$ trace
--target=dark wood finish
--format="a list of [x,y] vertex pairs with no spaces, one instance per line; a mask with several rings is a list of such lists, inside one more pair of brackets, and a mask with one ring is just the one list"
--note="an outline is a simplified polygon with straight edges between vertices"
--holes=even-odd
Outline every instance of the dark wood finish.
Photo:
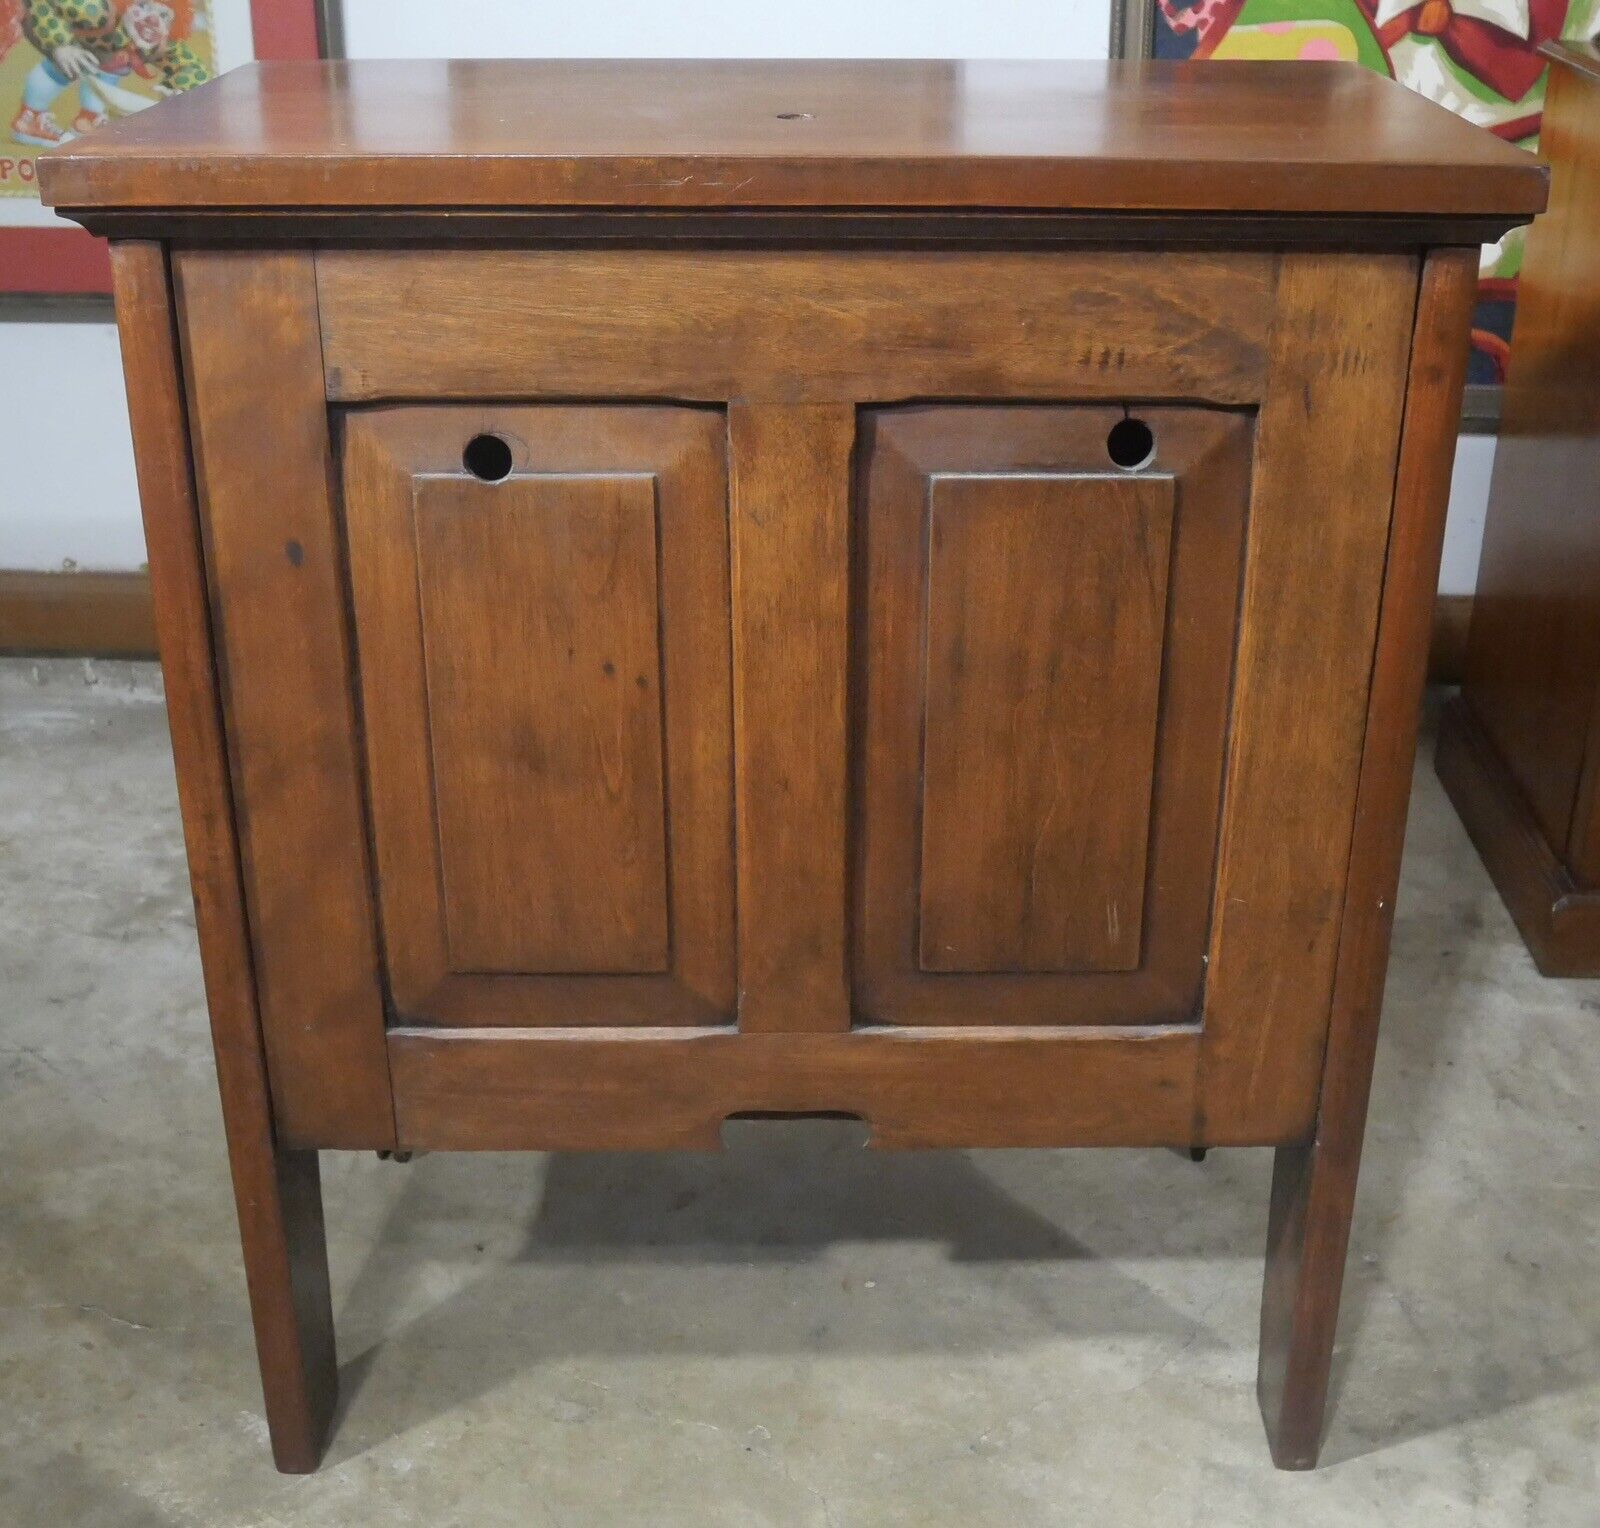
[[143,573],[95,572],[42,572],[0,570],[0,652],[86,655],[108,657],[149,658],[157,652],[149,579]]
[[929,485],[924,737],[918,950],[920,969],[932,972],[1128,971],[1139,965],[1159,692],[1176,490],[1169,476],[1026,473],[997,476],[940,473]]
[[[856,1115],[871,1124],[871,1144],[877,1148],[1182,1144],[1188,1142],[1197,1036],[1188,1028],[1018,1029],[862,1029],[836,1034],[661,1030],[627,1041],[617,1032],[395,1030],[390,1041],[402,1141],[419,1149],[525,1149],[535,1141],[550,1149],[716,1149],[723,1120],[739,1113],[795,1113],[834,1112]],[[596,1109],[593,1088],[603,1077],[609,1105]]]
[[1341,927],[1340,892],[1346,873],[1390,515],[1416,285],[1416,263],[1402,256],[1287,256],[1280,274],[1273,371],[1259,419],[1223,818],[1216,883],[1196,1129],[1197,1143],[1213,1145],[1310,1133],[1324,1061],[1327,1012]]
[[1436,250],[1424,264],[1416,310],[1377,640],[1372,662],[1322,1082],[1314,1137],[1276,1153],[1262,1312],[1258,1392],[1275,1463],[1286,1469],[1312,1468],[1317,1460],[1373,1067],[1415,756],[1416,736],[1466,360],[1463,340],[1476,298],[1477,251]]
[[314,279],[309,255],[184,252],[175,264],[194,459],[223,675],[224,706],[277,1131],[290,1144],[373,1149],[393,1146],[373,901],[356,747],[343,562],[322,383]]
[[733,634],[738,890],[739,1027],[744,1031],[827,1031],[848,1029],[851,1019],[846,950],[846,859],[849,489],[857,420],[850,405],[737,405],[729,411],[734,608]]
[[[371,806],[391,1000],[401,1021],[461,1024],[698,1023],[730,1021],[735,1006],[726,429],[717,411],[679,407],[480,407],[364,410],[349,417],[343,437],[344,494]],[[480,432],[505,440],[515,456],[512,477],[482,483],[463,467],[464,448]]]
[[248,927],[197,505],[192,486],[174,312],[164,254],[157,244],[122,244],[112,250],[117,310],[173,750],[217,1072],[273,1456],[280,1470],[302,1473],[316,1468],[333,1413],[337,1390],[337,1368],[316,1151],[286,1149],[276,1131]]
[[668,955],[665,812],[654,486],[647,476],[593,474],[580,477],[533,475],[491,486],[463,476],[419,480],[412,495],[447,953],[453,969],[491,973],[538,971],[650,973],[666,970]]
[[[1051,393],[1118,398],[1177,392],[1225,402],[1251,402],[1262,392],[1275,265],[1270,259],[1188,255],[949,254],[935,260],[865,250],[848,259],[835,253],[466,251],[321,254],[318,270],[330,395],[350,402],[413,396],[468,398],[521,392],[533,381],[541,392],[579,396],[635,392],[643,355],[655,393],[706,400],[886,400],[930,395],[1032,398]],[[404,326],[392,322],[395,291],[426,290],[431,295]]]
[[1555,166],[1550,212],[1529,234],[1519,297],[1516,342],[1508,378],[1481,564],[1465,689],[1480,724],[1500,753],[1557,855],[1565,859],[1592,723],[1600,645],[1600,602],[1594,594],[1600,557],[1589,489],[1600,463],[1594,394],[1600,379],[1600,256],[1586,235],[1600,215],[1600,85],[1557,66],[1552,71],[1543,143]]
[[[953,65],[462,65],[248,73],[60,155],[51,183],[101,204],[84,215],[202,243],[176,253],[185,376],[156,373],[141,435],[165,470],[181,469],[187,399],[197,502],[155,479],[146,508],[189,551],[168,661],[212,695],[208,739],[177,750],[232,888],[220,1003],[251,1004],[255,1101],[228,1112],[259,1312],[280,1458],[314,1456],[330,1366],[310,1153],[323,1144],[455,1149],[714,1147],[730,1114],[848,1113],[868,1121],[876,1146],[1265,1145],[1280,1147],[1263,1318],[1262,1403],[1281,1464],[1315,1457],[1370,1072],[1475,264],[1463,227],[1516,222],[1543,194],[1534,165],[1361,71]],[[1131,415],[1152,430],[1153,460],[1107,459]],[[806,85],[819,109],[776,125],[773,92]],[[466,443],[482,431],[505,446],[476,465]]]
[[[1600,465],[1600,259],[1592,234],[1600,215],[1600,81],[1580,44],[1554,50],[1540,147],[1553,164],[1550,212],[1528,235],[1519,292],[1516,340],[1509,370],[1463,684],[1464,707],[1441,740],[1441,771],[1542,971],[1552,975],[1600,975],[1600,943],[1582,897],[1600,889],[1600,533],[1594,488]],[[1531,821],[1543,849],[1528,844],[1521,825]]]
[[[1106,441],[1121,409],[949,406],[872,411],[864,420],[858,519],[858,861],[853,909],[856,1004],[868,1022],[924,1024],[1092,1024],[1196,1021],[1203,980],[1253,432],[1248,413],[1156,407],[1140,411],[1157,438],[1155,467],[1130,477],[1110,462]],[[926,915],[932,899],[968,937],[1009,921],[1012,946],[1056,944],[1054,965],[944,968],[930,957]],[[976,487],[988,503],[987,558],[1005,554],[998,538],[1034,529],[1055,539],[983,568],[958,545],[935,552],[931,533],[941,504]],[[1139,853],[1123,850],[1116,906],[1102,881],[1110,861],[1047,876],[1039,891],[1055,914],[1025,904],[1032,847],[1086,848],[1112,817]],[[1147,560],[1143,525],[1114,540],[1087,515],[1131,488],[1176,516],[1159,555]],[[989,652],[964,637],[936,651],[947,606],[930,599],[930,564],[942,562],[950,580],[978,575],[971,609],[986,624]],[[988,711],[995,733],[966,767],[984,772],[981,802],[941,786],[970,745],[951,709],[965,697]],[[1071,656],[1048,620],[1090,594],[1083,558],[1098,545],[1122,560],[1114,590],[1108,566],[1097,613],[1076,606]],[[1062,917],[1119,953],[1123,967],[1095,970],[1062,948]],[[1140,610],[1139,642],[1119,654],[1108,642]],[[1001,715],[995,700],[1032,693],[1032,709]],[[1039,492],[1055,493],[1056,526],[1041,525]],[[1060,673],[1027,677],[1055,644]],[[1103,732],[1124,706],[1126,736]],[[1084,739],[1073,759],[1061,756],[1074,734]],[[1158,718],[1151,710],[1156,684],[1164,690]]]
[[1580,887],[1565,864],[1556,857],[1521,791],[1463,695],[1448,702],[1441,722],[1435,754],[1435,768],[1539,970],[1547,976],[1593,971],[1600,944],[1600,889]]
[[886,207],[1067,208],[1142,211],[1528,215],[1544,205],[1538,164],[1394,82],[1345,64],[1219,63],[1202,72],[1165,62],[457,60],[261,64],[238,70],[156,114],[144,112],[40,158],[40,190],[52,205],[146,207]]
[[[178,244],[261,249],[317,245],[435,252],[444,244],[456,249],[643,249],[834,250],[853,248],[957,252],[974,250],[1055,251],[1112,247],[1123,253],[1231,251],[1270,253],[1338,247],[1414,252],[1420,246],[1494,241],[1523,218],[1487,215],[1250,213],[1246,214],[1147,211],[989,210],[979,223],[972,213],[941,208],[675,210],[610,208],[198,208],[156,209],[94,206],[62,209],[85,226],[113,238],[146,239],[158,234]],[[1494,388],[1484,418],[1497,421],[1499,388]]]
[[1436,600],[1432,629],[1427,677],[1429,685],[1456,686],[1463,682],[1473,602],[1472,595],[1440,593]]

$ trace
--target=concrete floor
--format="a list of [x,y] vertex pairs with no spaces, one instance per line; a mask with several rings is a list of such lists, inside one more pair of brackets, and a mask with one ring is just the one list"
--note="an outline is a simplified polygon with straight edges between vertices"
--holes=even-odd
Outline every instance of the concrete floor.
[[429,1157],[404,1167],[347,1155],[324,1158],[346,1408],[320,1475],[277,1477],[268,1458],[223,1152],[158,679],[149,667],[0,663],[0,1522],[4,1527],[213,1525],[834,1525],[1582,1525],[1600,1523],[1600,1140],[1600,984],[1539,980],[1428,768],[1420,772],[1336,1379],[1336,1410],[1321,1472],[1289,1477],[1271,1470],[1252,1395],[1268,1154],[1220,1151],[1199,1167],[1170,1152],[865,1154],[852,1127],[744,1125],[723,1157]]

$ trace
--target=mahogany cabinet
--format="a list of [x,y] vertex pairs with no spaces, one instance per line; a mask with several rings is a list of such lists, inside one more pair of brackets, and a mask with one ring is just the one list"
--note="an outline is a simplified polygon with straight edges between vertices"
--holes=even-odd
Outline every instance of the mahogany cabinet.
[[48,199],[114,240],[117,296],[200,935],[274,1449],[283,1469],[315,1466],[336,1383],[316,1162],[318,1150],[714,1148],[729,1116],[843,1113],[864,1119],[876,1147],[1275,1146],[1260,1399],[1279,1464],[1315,1462],[1381,993],[1479,242],[1543,206],[1542,168],[1391,83],[1342,66],[532,63],[259,65],[192,92],[42,160]]
[[1552,171],[1549,213],[1529,232],[1519,287],[1517,318],[1461,695],[1445,711],[1436,767],[1540,970],[1547,975],[1600,976],[1600,486],[1600,77],[1600,53],[1592,44],[1561,41],[1546,45],[1552,63],[1540,141]]

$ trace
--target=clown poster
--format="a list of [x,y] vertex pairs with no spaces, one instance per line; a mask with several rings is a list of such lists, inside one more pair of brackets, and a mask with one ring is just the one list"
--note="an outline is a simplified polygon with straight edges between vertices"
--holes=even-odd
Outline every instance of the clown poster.
[[38,200],[36,161],[51,146],[95,132],[105,124],[149,108],[165,96],[192,88],[257,56],[263,34],[279,57],[316,56],[316,0],[0,0],[0,294],[86,295],[109,292],[110,274],[104,243],[63,220]]
[[[0,101],[9,117],[9,141],[23,159],[32,159],[27,151],[56,146],[93,131],[112,117],[142,110],[159,98],[200,84],[215,72],[205,0],[0,0]],[[0,193],[15,195],[32,194],[32,176],[20,167]]]
[[[1352,61],[1390,76],[1512,143],[1536,150],[1547,72],[1540,45],[1559,36],[1592,40],[1600,31],[1600,0],[1157,0],[1150,48],[1156,58],[1317,59]],[[1519,228],[1483,252],[1469,383],[1490,386],[1504,381],[1525,230]]]
[[37,198],[33,159],[37,152],[91,132],[112,118],[143,110],[160,98],[203,82],[217,72],[208,0],[0,0],[0,198]]

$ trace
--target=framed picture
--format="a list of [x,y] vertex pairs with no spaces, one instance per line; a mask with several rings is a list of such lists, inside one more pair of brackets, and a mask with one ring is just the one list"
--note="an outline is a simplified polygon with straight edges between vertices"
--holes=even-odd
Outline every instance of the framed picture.
[[95,130],[99,126],[255,58],[314,58],[326,51],[327,30],[320,0],[0,0],[0,292],[53,296],[108,293],[111,286],[106,244],[62,220],[38,201],[34,157],[45,148]]
[[[1600,0],[1112,0],[1112,53],[1117,56],[1186,59],[1345,59],[1384,73],[1514,144],[1537,150],[1547,67],[1537,50],[1557,35],[1592,40],[1600,31]],[[1525,229],[1519,228],[1483,251],[1464,414],[1467,428],[1494,430],[1511,337]]]

